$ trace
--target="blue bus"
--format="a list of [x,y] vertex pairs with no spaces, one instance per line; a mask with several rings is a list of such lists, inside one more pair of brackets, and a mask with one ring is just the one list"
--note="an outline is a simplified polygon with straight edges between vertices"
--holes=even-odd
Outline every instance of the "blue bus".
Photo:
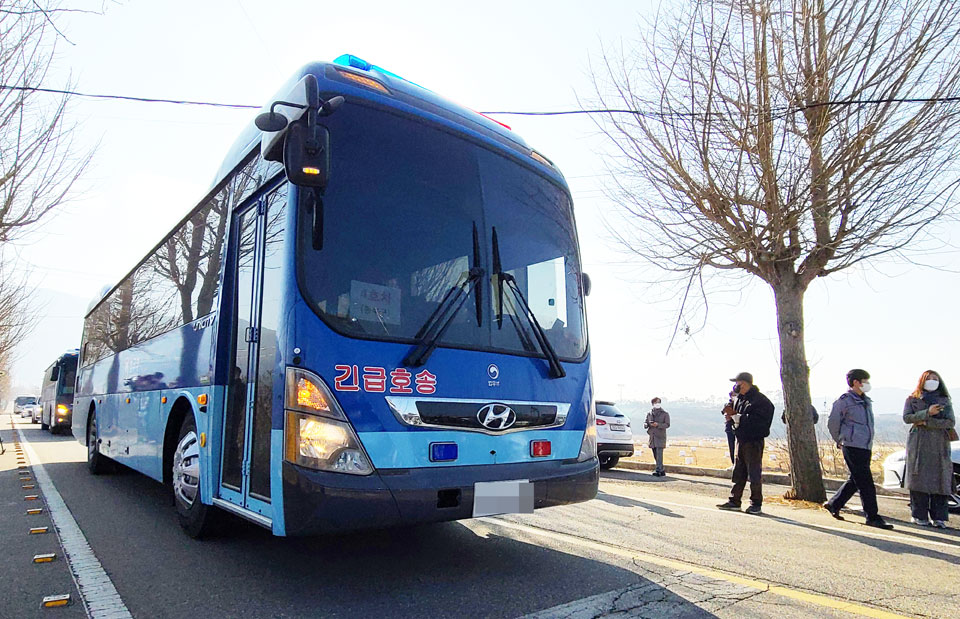
[[563,176],[549,160],[527,146],[509,128],[352,55],[331,62],[309,64],[291,78],[236,141],[208,194],[85,317],[72,426],[75,437],[87,446],[89,471],[99,475],[118,462],[171,486],[180,523],[190,536],[203,536],[223,509],[285,536],[468,518],[585,501],[596,496],[599,475],[584,301],[590,279],[582,273],[571,198]]

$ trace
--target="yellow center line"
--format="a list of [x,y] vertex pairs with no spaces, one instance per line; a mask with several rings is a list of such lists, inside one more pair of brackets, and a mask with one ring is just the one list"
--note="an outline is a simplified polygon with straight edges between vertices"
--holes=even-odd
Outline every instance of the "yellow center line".
[[568,534],[497,519],[484,517],[477,519],[492,525],[540,536],[618,556],[680,571],[689,572],[771,593],[780,596],[819,606],[826,607],[858,615],[880,619],[903,619],[907,616],[834,598],[819,594],[811,593],[760,580],[747,578],[675,559],[666,558],[632,549],[625,549]]

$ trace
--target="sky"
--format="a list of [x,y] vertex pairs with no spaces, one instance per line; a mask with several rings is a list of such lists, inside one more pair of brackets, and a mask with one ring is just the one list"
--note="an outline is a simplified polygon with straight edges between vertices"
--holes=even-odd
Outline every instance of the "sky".
[[[60,41],[56,66],[46,85],[61,88],[69,79],[80,92],[260,105],[302,64],[352,53],[468,107],[482,111],[571,110],[592,97],[591,67],[598,67],[603,50],[635,43],[641,23],[658,9],[656,0],[581,2],[390,2],[336,3],[236,0],[189,2],[111,2],[103,15],[68,14],[58,23],[70,42]],[[21,268],[30,268],[42,320],[21,347],[13,372],[15,385],[37,387],[44,368],[64,350],[79,346],[83,313],[103,286],[114,285],[203,197],[234,138],[252,118],[253,111],[76,99],[71,109],[80,149],[96,149],[93,164],[66,208],[16,247]],[[693,337],[680,337],[669,347],[677,308],[674,291],[647,284],[663,274],[629,257],[614,241],[606,223],[615,220],[618,208],[604,192],[611,182],[604,165],[615,154],[589,118],[501,116],[527,143],[554,161],[568,179],[574,200],[584,270],[592,277],[593,291],[586,304],[596,395],[603,400],[706,398],[723,397],[736,373],[749,370],[763,392],[779,391],[779,357],[773,298],[765,283],[748,283],[740,292],[712,299],[708,325]],[[805,297],[806,343],[814,399],[844,392],[846,370],[863,366],[873,375],[873,386],[908,390],[926,368],[938,369],[948,385],[960,375],[956,321],[960,274],[955,271],[956,249],[918,258],[940,269],[892,261],[869,265],[815,281]],[[957,239],[960,226],[945,223],[934,235],[947,244]]]

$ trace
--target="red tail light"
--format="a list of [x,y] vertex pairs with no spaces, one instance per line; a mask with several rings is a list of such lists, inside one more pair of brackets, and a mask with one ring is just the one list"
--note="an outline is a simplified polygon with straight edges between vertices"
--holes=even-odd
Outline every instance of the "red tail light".
[[538,440],[534,441],[531,441],[531,457],[543,457],[551,455],[551,442],[546,440]]
[[598,418],[596,420],[596,425],[600,426],[602,425],[606,425],[607,422],[602,419]]

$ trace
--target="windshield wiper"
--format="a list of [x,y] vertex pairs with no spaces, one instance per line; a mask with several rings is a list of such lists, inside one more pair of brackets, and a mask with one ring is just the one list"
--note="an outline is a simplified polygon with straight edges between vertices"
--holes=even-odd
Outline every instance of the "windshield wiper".
[[474,222],[473,231],[473,250],[474,266],[468,272],[468,276],[448,290],[432,314],[428,317],[415,336],[419,343],[403,360],[404,365],[415,367],[423,365],[435,349],[469,295],[467,288],[471,288],[476,298],[476,317],[478,327],[482,325],[482,301],[480,287],[476,285],[484,277],[484,270],[479,267],[480,255],[478,232]]
[[[493,267],[497,278],[498,294],[498,304],[497,321],[498,327],[502,327],[504,285],[513,292],[514,296],[520,303],[521,314],[527,319],[528,324],[532,327],[534,335],[541,350],[547,359],[550,369],[550,377],[555,378],[563,378],[566,374],[556,353],[519,287],[514,276],[503,271],[499,253],[499,245],[495,226],[492,231]],[[527,345],[528,336],[522,326],[514,322],[525,349]],[[512,314],[510,319],[514,320]]]

